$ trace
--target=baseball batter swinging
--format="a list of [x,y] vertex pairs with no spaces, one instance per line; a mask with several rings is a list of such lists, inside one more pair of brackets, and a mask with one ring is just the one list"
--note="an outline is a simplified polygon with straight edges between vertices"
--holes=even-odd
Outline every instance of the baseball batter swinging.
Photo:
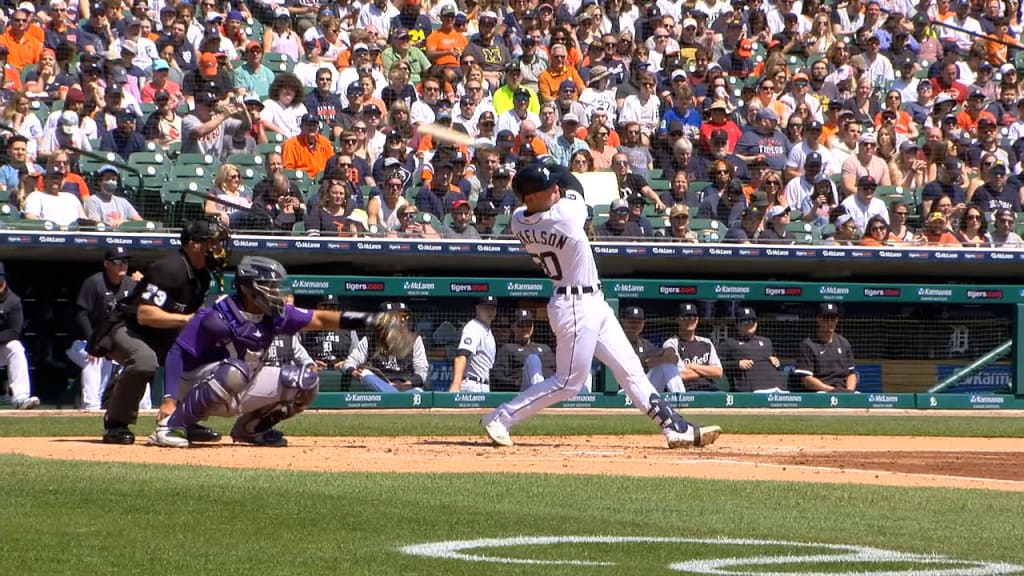
[[513,190],[525,205],[513,213],[510,227],[513,235],[519,239],[526,251],[554,285],[553,294],[547,306],[551,327],[557,339],[555,375],[530,387],[483,418],[481,422],[492,441],[499,446],[513,446],[509,428],[545,408],[577,394],[590,374],[590,364],[595,356],[611,370],[634,404],[660,426],[670,448],[710,445],[720,436],[722,430],[717,426],[700,427],[687,422],[662,399],[645,375],[643,368],[613,312],[604,299],[597,269],[589,241],[583,231],[588,209],[581,196],[573,191],[561,192],[557,183],[557,175],[539,163],[521,169],[513,179]]

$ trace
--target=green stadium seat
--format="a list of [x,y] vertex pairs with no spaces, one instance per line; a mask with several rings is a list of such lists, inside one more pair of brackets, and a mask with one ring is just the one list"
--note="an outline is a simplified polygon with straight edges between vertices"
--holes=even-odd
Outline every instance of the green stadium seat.
[[138,232],[157,232],[162,226],[156,222],[148,220],[144,220],[142,221],[127,221],[123,222],[116,227],[116,231],[129,233]]
[[708,181],[694,181],[689,183],[688,190],[691,192],[701,192],[706,188],[712,185],[712,183]]
[[28,231],[53,231],[58,230],[58,226],[54,222],[47,220],[36,220],[24,219],[13,217],[4,217],[2,220],[8,229]]
[[799,221],[791,221],[791,223],[786,226],[786,230],[795,234],[812,233],[813,227],[810,223]]
[[256,155],[244,154],[232,154],[227,159],[226,163],[235,165],[239,167],[262,167],[264,163],[264,159],[263,155],[255,154]]
[[706,230],[718,232],[722,227],[721,223],[717,220],[708,218],[691,218],[689,225],[690,230],[696,232]]
[[257,144],[256,150],[257,154],[264,156],[269,153],[274,152],[280,153],[282,150],[280,143],[269,143],[267,144]]
[[217,160],[212,154],[194,153],[183,153],[178,156],[175,163],[183,166],[187,165],[212,166],[217,165]]
[[662,179],[663,173],[663,169],[653,168],[647,171],[645,178],[649,180],[655,180]]
[[183,179],[206,179],[212,184],[215,173],[210,167],[192,164],[180,164],[174,166],[170,171],[170,180]]
[[292,72],[296,63],[289,56],[279,53],[269,52],[263,55],[262,63],[276,73],[279,72]]
[[130,155],[128,159],[129,164],[135,166],[143,165],[152,166],[168,166],[172,163],[169,155],[161,151],[151,151],[147,152],[137,152]]
[[663,191],[671,189],[671,182],[667,180],[659,179],[648,179],[648,183],[654,191]]

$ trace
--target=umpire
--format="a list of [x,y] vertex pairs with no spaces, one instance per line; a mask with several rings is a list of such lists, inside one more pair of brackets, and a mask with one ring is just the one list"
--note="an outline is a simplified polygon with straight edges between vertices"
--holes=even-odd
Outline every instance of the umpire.
[[[164,364],[166,355],[181,329],[202,305],[214,277],[218,278],[227,260],[230,236],[228,229],[215,217],[204,216],[191,222],[182,230],[180,251],[162,258],[151,265],[130,296],[120,301],[108,318],[105,326],[94,332],[89,351],[93,356],[105,356],[125,367],[122,374],[113,387],[104,420],[104,444],[133,444],[136,438],[128,427],[137,421],[138,405],[147,385],[153,378],[157,367]],[[201,426],[188,430],[189,440],[197,442],[219,441],[220,434]],[[178,399],[165,396],[157,420],[173,413]]]

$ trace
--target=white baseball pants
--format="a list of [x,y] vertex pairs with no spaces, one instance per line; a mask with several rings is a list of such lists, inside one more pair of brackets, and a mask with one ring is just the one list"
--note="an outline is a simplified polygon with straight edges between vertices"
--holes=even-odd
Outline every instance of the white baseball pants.
[[[92,358],[86,353],[87,342],[83,340],[76,340],[66,351],[68,358],[81,369],[81,384],[82,390],[81,409],[86,410],[101,410],[101,400],[113,374],[119,366],[117,363],[105,358]],[[151,409],[152,405],[150,388],[148,384],[145,393],[139,404],[139,410],[145,410]]]
[[28,362],[23,345],[19,340],[12,340],[0,346],[0,367],[7,367],[10,392],[14,404],[18,404],[31,396],[31,387]]
[[650,397],[657,392],[645,375],[640,361],[629,342],[612,310],[605,300],[602,291],[588,294],[553,296],[547,306],[550,324],[557,341],[555,375],[532,386],[495,410],[497,418],[505,427],[510,427],[547,407],[575,396],[591,378],[591,361],[595,357],[609,368],[636,407],[646,414],[650,407]]
[[[544,380],[542,360],[539,354],[530,354],[524,361],[521,376],[521,386],[520,391],[524,391],[530,387],[539,383]],[[581,391],[592,392],[592,372],[591,377],[586,380]]]

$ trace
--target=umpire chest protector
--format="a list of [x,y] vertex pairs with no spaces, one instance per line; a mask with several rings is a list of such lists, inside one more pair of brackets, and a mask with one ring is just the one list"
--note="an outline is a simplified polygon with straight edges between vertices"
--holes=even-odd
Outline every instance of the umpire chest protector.
[[130,330],[143,338],[157,353],[160,358],[166,355],[178,333],[178,329],[162,329],[139,325],[137,318],[138,307],[142,305],[154,305],[168,312],[178,314],[193,314],[203,305],[205,297],[211,285],[211,277],[207,269],[197,270],[192,266],[182,251],[159,260],[150,266],[130,297],[119,303],[118,310],[114,313],[119,315]]

